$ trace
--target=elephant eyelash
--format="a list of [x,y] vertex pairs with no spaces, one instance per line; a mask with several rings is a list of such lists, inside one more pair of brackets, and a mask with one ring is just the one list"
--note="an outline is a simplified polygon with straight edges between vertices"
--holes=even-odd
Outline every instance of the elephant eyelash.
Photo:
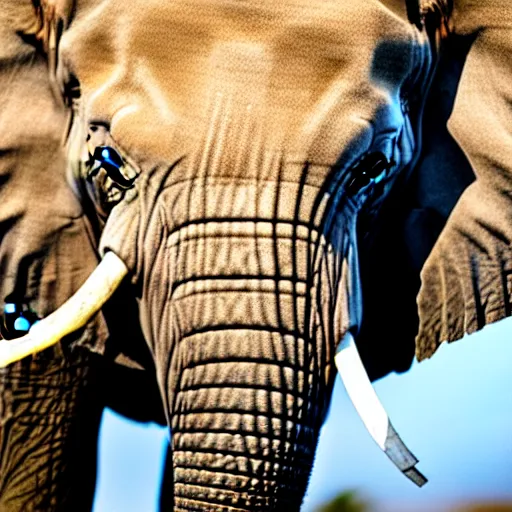
[[382,152],[378,151],[365,154],[361,159],[351,170],[352,177],[347,187],[347,192],[351,195],[356,195],[362,189],[371,184],[378,184],[385,179],[389,172],[396,164],[393,158],[388,159]]

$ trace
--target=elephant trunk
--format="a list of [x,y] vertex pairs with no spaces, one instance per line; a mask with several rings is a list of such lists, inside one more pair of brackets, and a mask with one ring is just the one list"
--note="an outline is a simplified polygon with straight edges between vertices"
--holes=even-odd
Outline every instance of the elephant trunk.
[[183,354],[192,354],[183,361],[173,409],[172,437],[174,476],[175,510],[224,510],[223,506],[229,506],[231,510],[299,510],[312,465],[316,441],[328,398],[325,381],[319,370],[306,340],[297,334],[247,328],[228,328],[181,339]]
[[171,425],[174,472],[175,510],[299,510],[312,466],[319,431],[329,404],[334,376],[333,366],[338,288],[341,279],[343,226],[331,196],[313,183],[316,174],[305,166],[302,182],[297,183],[297,170],[289,171],[295,180],[236,180],[219,178],[182,180],[175,177],[176,186],[170,185],[158,196],[163,205],[157,217],[162,226],[151,225],[145,236],[161,240],[157,254],[146,252],[139,258],[143,266],[141,311],[145,334],[154,353],[158,375]]

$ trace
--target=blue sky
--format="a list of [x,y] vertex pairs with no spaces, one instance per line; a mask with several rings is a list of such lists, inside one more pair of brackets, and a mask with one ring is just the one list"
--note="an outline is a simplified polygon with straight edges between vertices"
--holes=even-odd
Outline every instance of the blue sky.
[[[322,432],[313,473],[302,512],[313,512],[316,506],[343,490],[356,488],[373,503],[377,512],[444,512],[460,501],[509,500],[512,504],[512,319],[508,319],[452,345],[444,344],[431,360],[414,366],[407,374],[390,376],[376,383],[375,387],[396,429],[420,461],[418,467],[429,479],[429,483],[419,490],[395,468],[370,437],[353,408],[339,379],[336,384],[330,414]],[[99,476],[94,512],[156,512],[157,493],[167,432],[153,425],[136,425],[106,410],[104,417],[99,447],[100,453]]]

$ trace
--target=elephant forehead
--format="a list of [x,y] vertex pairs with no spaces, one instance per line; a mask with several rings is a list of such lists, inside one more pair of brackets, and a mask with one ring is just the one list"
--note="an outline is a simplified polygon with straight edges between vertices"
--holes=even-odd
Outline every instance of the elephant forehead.
[[[78,2],[75,19],[63,38],[61,47],[62,61],[79,79],[82,92],[82,112],[88,121],[102,121],[108,124],[115,139],[133,155],[142,159],[152,156],[170,161],[186,148],[202,143],[212,124],[212,119],[253,120],[268,144],[307,153],[317,146],[332,160],[354,134],[342,128],[354,118],[372,119],[383,105],[394,101],[414,65],[415,46],[419,45],[416,29],[376,0],[311,1],[291,0],[276,2],[268,0],[162,1],[127,0],[123,2],[82,0]],[[342,134],[337,138],[324,143],[325,132]]]

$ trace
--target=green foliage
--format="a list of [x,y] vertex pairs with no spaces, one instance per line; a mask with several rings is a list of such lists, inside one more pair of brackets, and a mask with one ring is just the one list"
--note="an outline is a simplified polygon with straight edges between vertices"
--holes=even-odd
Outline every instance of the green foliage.
[[358,496],[356,491],[346,491],[336,496],[334,499],[318,508],[316,512],[369,512],[370,509],[367,503],[365,502]]

